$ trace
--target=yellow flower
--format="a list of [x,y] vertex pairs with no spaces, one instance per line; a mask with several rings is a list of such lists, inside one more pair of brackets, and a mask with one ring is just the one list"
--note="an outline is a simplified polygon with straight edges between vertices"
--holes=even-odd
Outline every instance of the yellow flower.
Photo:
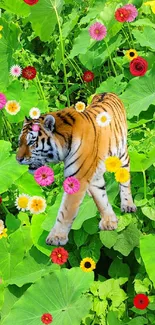
[[110,172],[116,172],[122,165],[122,163],[118,157],[114,156],[112,157],[108,157],[105,161],[106,170]]
[[145,5],[150,5],[151,7],[152,12],[155,14],[155,1],[148,1],[143,4]]
[[4,26],[0,25],[0,31],[2,31],[3,27]]
[[16,115],[20,110],[20,106],[18,102],[14,100],[11,100],[7,102],[5,106],[6,111],[11,115]]
[[0,234],[3,232],[4,228],[4,224],[3,220],[0,220]]
[[131,61],[134,59],[138,57],[138,55],[137,51],[133,49],[130,49],[126,51],[125,56]]
[[75,106],[76,111],[81,112],[83,112],[84,111],[86,106],[85,107],[85,103],[84,103],[80,101],[76,103]]
[[19,197],[16,198],[16,200],[15,204],[18,210],[19,210],[23,211],[28,210],[28,203],[30,199],[30,196],[26,194],[20,194]]
[[34,107],[30,109],[29,114],[32,119],[38,119],[39,118],[41,113],[40,112],[39,108],[35,107]]
[[83,259],[80,263],[80,268],[85,272],[90,272],[96,268],[96,264],[95,261],[91,258],[87,257]]
[[1,234],[0,232],[0,239],[4,237],[7,237],[8,236],[6,232],[7,232],[7,228],[4,228],[2,232]]
[[115,178],[117,182],[123,183],[127,182],[130,178],[130,174],[128,170],[124,168],[121,168],[117,170],[115,174]]
[[32,196],[34,197],[30,198],[28,205],[28,209],[29,209],[31,213],[36,214],[38,214],[44,212],[46,208],[46,200],[41,197],[37,196]]

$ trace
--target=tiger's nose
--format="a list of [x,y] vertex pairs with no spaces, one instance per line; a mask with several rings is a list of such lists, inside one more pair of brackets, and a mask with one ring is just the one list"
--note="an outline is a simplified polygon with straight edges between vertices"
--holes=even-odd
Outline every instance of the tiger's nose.
[[16,159],[19,163],[23,163],[21,162],[25,159],[21,157],[16,157]]

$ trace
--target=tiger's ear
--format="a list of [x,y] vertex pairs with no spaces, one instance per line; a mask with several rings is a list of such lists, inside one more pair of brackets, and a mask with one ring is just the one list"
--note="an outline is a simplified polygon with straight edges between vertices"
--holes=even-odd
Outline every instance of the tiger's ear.
[[52,132],[54,128],[55,122],[55,118],[51,115],[47,115],[44,120],[44,125],[45,129]]
[[24,123],[26,123],[30,121],[30,118],[29,118],[25,116]]

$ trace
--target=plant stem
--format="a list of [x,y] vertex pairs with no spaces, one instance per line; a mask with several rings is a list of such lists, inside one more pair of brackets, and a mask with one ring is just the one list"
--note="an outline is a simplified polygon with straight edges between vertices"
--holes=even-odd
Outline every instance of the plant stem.
[[105,39],[105,45],[106,43],[107,50],[111,64],[114,72],[115,76],[117,76],[117,73],[113,62],[109,48],[107,41]]
[[127,21],[127,24],[128,28],[131,41],[133,49],[134,49],[134,42],[131,31],[130,26],[130,25]]
[[122,31],[125,37],[125,38],[127,41],[130,48],[132,47],[130,43],[128,35],[122,27]]
[[[59,17],[56,6],[53,6],[53,7],[55,11],[56,16],[58,24],[59,31],[60,41],[61,48],[62,60],[63,63],[64,77],[66,89],[67,99],[68,108],[70,105],[69,92],[68,87],[67,76],[66,72],[65,59],[64,50],[63,39],[61,27]],[[50,0],[51,4],[52,6],[52,4],[51,0]]]
[[146,175],[144,170],[142,171],[143,175],[144,187],[144,199],[146,199],[146,191],[147,193],[146,184]]
[[0,206],[1,206],[3,211],[4,211],[6,215],[10,213],[8,209],[6,207],[3,202],[2,202]]

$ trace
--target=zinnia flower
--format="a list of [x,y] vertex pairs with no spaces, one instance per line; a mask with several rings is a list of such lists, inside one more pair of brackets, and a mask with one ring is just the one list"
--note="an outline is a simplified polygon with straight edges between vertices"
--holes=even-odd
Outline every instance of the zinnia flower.
[[46,313],[42,315],[41,320],[44,324],[50,324],[53,320],[53,318],[51,314],[47,313]]
[[40,167],[35,171],[34,176],[35,179],[38,184],[42,186],[47,186],[51,185],[54,181],[54,174],[53,170],[49,167],[45,166],[41,166],[43,167]]
[[0,219],[0,234],[3,232],[4,228],[4,224],[3,220]]
[[10,70],[10,74],[14,77],[19,77],[21,75],[22,71],[21,67],[18,65],[13,65]]
[[34,5],[40,0],[24,0],[25,3],[32,6],[33,5]]
[[89,272],[93,271],[96,267],[96,263],[95,262],[92,258],[87,257],[83,259],[82,260],[80,263],[80,268],[85,272]]
[[91,37],[92,38],[98,41],[99,41],[105,38],[105,37],[107,33],[107,29],[106,28],[102,23],[97,22],[95,23],[94,24],[90,26],[89,31],[89,33]]
[[107,112],[103,112],[103,113],[98,114],[96,118],[96,122],[97,122],[99,126],[104,127],[109,125],[111,121],[111,117],[110,116]]
[[6,111],[11,115],[16,115],[20,110],[20,106],[18,102],[14,100],[10,100],[9,102],[8,100],[5,106]]
[[134,298],[133,302],[135,307],[138,309],[144,310],[143,309],[147,308],[147,307],[149,304],[149,298],[144,294],[137,294]]
[[85,103],[84,103],[80,101],[75,104],[75,108],[77,112],[83,112],[84,111],[86,106],[85,107]]
[[154,14],[155,14],[155,1],[148,1],[144,3],[144,5],[148,5],[151,6],[151,9]]
[[112,157],[108,157],[105,161],[106,170],[110,172],[115,172],[122,166],[122,162],[121,161],[118,157],[114,156]]
[[45,211],[46,207],[46,203],[45,199],[41,198],[43,197],[38,196],[34,196],[30,198],[28,204],[28,209],[29,209],[31,213],[35,214],[39,214]]
[[67,178],[66,178],[64,182],[63,183],[64,191],[69,194],[73,194],[79,191],[80,187],[80,183],[78,179],[72,176]]
[[3,27],[4,26],[0,25],[0,31],[2,31]]
[[38,119],[40,116],[40,112],[39,108],[34,107],[30,109],[29,114],[32,119]]
[[68,250],[66,250],[62,247],[58,247],[60,248],[55,248],[52,252],[50,256],[51,259],[53,263],[55,263],[61,265],[65,263],[66,263],[67,260],[69,255],[67,251]]
[[115,19],[120,22],[126,22],[129,16],[129,13],[127,9],[122,8],[118,8],[115,12]]
[[38,124],[34,124],[32,125],[32,129],[34,132],[38,132],[40,129],[40,128]]
[[26,79],[31,80],[35,78],[36,76],[36,74],[37,72],[35,68],[31,66],[29,66],[25,67],[22,71],[22,76]]
[[130,73],[135,76],[141,76],[145,75],[146,71],[147,73],[148,66],[148,62],[144,59],[142,57],[138,56],[137,58],[133,59],[130,63]]
[[91,82],[94,78],[94,73],[88,70],[89,71],[85,71],[83,75],[83,77],[82,77],[85,82]]
[[0,109],[2,109],[5,105],[7,101],[6,96],[2,93],[0,93]]
[[29,195],[25,194],[20,194],[16,199],[15,204],[18,210],[24,211],[28,210],[28,204],[30,197]]
[[133,49],[130,49],[126,51],[125,55],[130,61],[138,57],[138,55],[137,51]]
[[0,234],[0,238],[1,240],[4,236],[5,238],[9,236],[7,234],[6,231],[7,233],[7,228],[4,228],[2,232]]
[[122,7],[122,8],[127,10],[129,15],[128,16],[127,20],[125,21],[130,22],[131,22],[135,20],[135,19],[138,15],[138,11],[136,7],[132,4],[127,4]]
[[130,174],[128,170],[124,168],[121,168],[117,170],[115,174],[115,178],[117,182],[123,183],[127,182],[130,178]]

